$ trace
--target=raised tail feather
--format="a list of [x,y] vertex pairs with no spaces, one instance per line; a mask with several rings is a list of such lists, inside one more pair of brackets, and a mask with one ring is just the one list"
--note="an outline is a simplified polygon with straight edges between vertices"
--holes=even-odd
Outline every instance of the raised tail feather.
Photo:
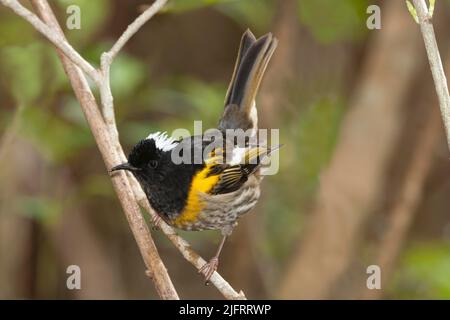
[[277,39],[273,37],[271,33],[265,35],[258,39],[256,39],[249,29],[242,35],[242,37],[237,59],[231,81],[226,94],[225,103],[225,109],[222,117],[219,123],[219,129],[223,130],[230,129],[242,129],[244,130],[257,128],[257,114],[254,100],[258,91],[264,72],[273,53],[277,45]]

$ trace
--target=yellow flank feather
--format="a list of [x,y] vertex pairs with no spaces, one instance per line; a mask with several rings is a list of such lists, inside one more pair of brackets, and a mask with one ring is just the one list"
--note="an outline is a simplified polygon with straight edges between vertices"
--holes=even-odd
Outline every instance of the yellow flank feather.
[[205,163],[208,165],[209,164],[216,164],[223,163],[223,148],[216,148],[209,152],[208,157],[209,158],[205,159]]
[[219,179],[219,175],[215,175],[207,176],[211,169],[212,165],[208,165],[200,171],[193,177],[190,188],[187,200],[185,207],[181,213],[174,221],[174,225],[178,227],[189,224],[196,221],[198,215],[204,207],[204,205],[199,198],[199,193],[208,193],[215,185]]

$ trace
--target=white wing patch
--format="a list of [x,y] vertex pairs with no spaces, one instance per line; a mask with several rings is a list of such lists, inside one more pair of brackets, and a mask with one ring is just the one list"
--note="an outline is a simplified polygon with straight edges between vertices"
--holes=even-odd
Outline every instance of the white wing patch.
[[251,119],[253,126],[252,131],[252,136],[255,134],[258,127],[258,118],[256,104],[254,100],[253,100],[250,112],[250,121]]
[[232,154],[232,158],[229,164],[232,165],[236,165],[241,163],[245,155],[247,148],[242,148],[236,147],[235,149],[234,147]]
[[176,140],[171,137],[167,136],[167,132],[157,132],[149,135],[146,139],[153,139],[157,148],[163,151],[169,151],[176,147],[178,143]]

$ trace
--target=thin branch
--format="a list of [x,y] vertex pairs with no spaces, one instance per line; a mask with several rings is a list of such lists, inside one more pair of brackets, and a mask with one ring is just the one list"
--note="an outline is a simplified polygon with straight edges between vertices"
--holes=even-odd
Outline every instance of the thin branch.
[[51,28],[41,21],[35,14],[31,12],[20,4],[17,0],[0,0],[3,5],[10,8],[17,14],[26,20],[37,30],[43,35],[47,38],[67,56],[70,60],[81,68],[93,81],[97,82],[99,79],[99,75],[97,70],[88,62],[58,33],[53,32]]
[[431,14],[428,9],[425,0],[413,0],[425,45],[436,90],[438,96],[441,114],[445,127],[448,146],[450,150],[450,99],[447,82],[435,35],[433,26],[431,22]]
[[[74,49],[68,44],[52,11],[46,0],[31,0],[36,9],[48,25],[38,29],[29,19],[24,18],[51,40],[45,33],[50,30],[49,34],[55,33],[57,40],[51,42],[56,46],[59,56],[68,75],[80,104],[93,133],[101,153],[108,168],[127,159],[119,142],[114,119],[106,127],[104,120],[99,112],[98,106],[84,76],[77,66],[81,67],[80,61],[74,58],[70,51]],[[161,229],[182,254],[184,258],[194,265],[198,270],[207,262],[192,250],[190,245],[182,238],[176,234],[173,228],[161,221]],[[146,209],[152,217],[156,216],[140,186],[133,176],[129,175],[129,181],[124,181],[122,173],[111,178],[119,196],[119,188],[123,188],[125,197],[130,195],[130,183],[132,189],[133,197],[138,200],[140,205]],[[112,62],[111,55],[105,54],[103,60],[101,68],[108,71],[95,76],[94,80],[99,87],[103,107],[114,106],[109,82],[109,67]],[[226,299],[246,299],[243,291],[237,292],[221,277],[219,273],[215,272],[210,281]],[[131,30],[128,36],[124,38],[109,51],[115,56],[132,35],[149,19],[154,15],[154,8],[150,8],[145,11],[145,19],[138,16],[135,30]],[[151,242],[150,247],[154,244],[150,234],[143,237],[144,242]],[[136,228],[144,233],[149,232],[147,226],[140,225]],[[11,2],[18,2],[14,0],[0,0],[0,2],[11,7]],[[138,241],[144,260],[148,268],[147,259]],[[158,1],[153,4],[159,7],[163,1]],[[117,177],[121,186],[116,186],[115,182]],[[136,223],[141,224],[140,217]],[[104,79],[108,80],[106,85]],[[133,204],[131,209],[135,210]],[[133,228],[131,221],[129,225]],[[127,215],[130,221],[131,216]],[[112,150],[111,146],[115,146]]]
[[[127,178],[125,174],[121,173],[113,176],[112,180],[114,188],[123,208],[147,268],[147,273],[152,279],[159,296],[164,299],[179,299],[175,289],[164,265],[158,253],[145,221],[136,202]],[[72,86],[96,141],[106,166],[109,169],[115,165],[119,160],[116,153],[111,151],[111,143],[109,133],[101,116],[98,106],[83,74],[80,70],[65,54],[58,46],[57,51],[72,85]],[[52,33],[58,34],[58,37],[64,38],[64,35],[55,17],[51,8],[46,0],[32,0],[32,2],[42,18],[47,24]]]
[[131,23],[108,52],[104,52],[101,56],[101,72],[102,78],[99,84],[102,106],[102,111],[104,119],[110,132],[114,137],[118,137],[118,133],[115,118],[113,102],[113,97],[110,85],[110,67],[114,59],[118,53],[135,33],[149,20],[158,12],[160,11],[167,2],[167,0],[157,0]]
[[118,133],[115,118],[113,99],[110,83],[110,68],[112,61],[111,57],[107,53],[103,53],[101,57],[101,79],[98,84],[99,88],[100,95],[100,99],[102,104],[102,112],[103,118],[107,126],[110,133],[115,139],[119,143],[118,137]]
[[117,54],[134,34],[149,20],[158,12],[162,9],[162,8],[167,2],[167,0],[156,0],[153,4],[134,20],[134,22],[129,25],[125,31],[119,38],[116,42],[108,52],[107,54],[109,55],[111,60],[114,59]]

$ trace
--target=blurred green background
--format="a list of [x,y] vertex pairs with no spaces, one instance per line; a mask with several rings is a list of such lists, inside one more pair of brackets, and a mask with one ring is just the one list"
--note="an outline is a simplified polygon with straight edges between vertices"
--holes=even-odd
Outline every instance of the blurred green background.
[[[281,129],[280,172],[263,180],[263,195],[257,208],[244,218],[225,247],[219,271],[237,289],[242,289],[250,298],[278,298],[289,267],[306,236],[305,230],[312,215],[323,171],[332,158],[348,111],[356,107],[352,101],[371,69],[367,66],[385,30],[368,30],[366,26],[368,0],[172,0],[167,7],[140,30],[120,53],[112,65],[111,80],[120,139],[126,151],[142,138],[155,131],[171,131],[177,128],[193,129],[193,120],[203,120],[203,128],[214,127],[222,113],[224,97],[233,66],[241,34],[248,27],[258,36],[271,31],[279,38],[280,44],[269,67],[257,101],[262,127]],[[141,257],[112,188],[108,175],[87,124],[53,47],[23,20],[4,7],[0,8],[0,298],[156,298],[152,283],[146,278]],[[450,217],[449,212],[450,172],[445,142],[440,129],[438,141],[429,155],[430,166],[421,184],[420,201],[409,210],[412,220],[397,252],[392,273],[380,296],[386,298],[450,299]],[[393,204],[410,178],[407,169],[415,150],[417,139],[431,109],[438,109],[422,44],[418,40],[419,66],[402,96],[402,123],[397,148],[384,171],[383,193],[373,200],[370,218],[359,230],[361,240],[338,283],[331,284],[330,293],[319,297],[358,298],[364,295],[367,265],[375,264]],[[98,67],[100,54],[108,49],[148,2],[143,1],[95,0],[56,0],[50,2],[62,26],[67,16],[65,8],[73,3],[81,7],[81,30],[63,29],[69,41],[88,60]],[[221,298],[213,287],[205,287],[201,278],[159,231],[154,231],[157,247],[182,298]],[[217,232],[181,233],[205,258],[211,256],[220,238]],[[437,1],[436,30],[445,63],[450,21],[448,1]],[[72,264],[80,265],[82,272],[82,290],[67,290],[66,285],[66,267]],[[409,19],[405,6],[391,7],[392,21]],[[409,97],[424,87],[428,88],[428,103],[420,103]],[[411,19],[408,32],[419,33],[417,25]],[[346,229],[336,224],[336,232],[346,234]],[[389,13],[382,12],[382,24]]]

